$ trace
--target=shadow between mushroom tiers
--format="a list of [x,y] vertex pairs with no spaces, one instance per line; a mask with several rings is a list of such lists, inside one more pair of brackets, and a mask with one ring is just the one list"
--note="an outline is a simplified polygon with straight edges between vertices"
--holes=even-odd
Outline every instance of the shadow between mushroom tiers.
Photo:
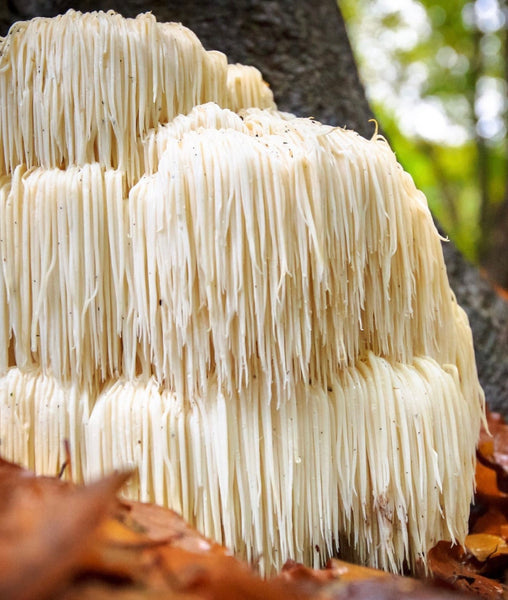
[[0,42],[0,373],[0,431],[2,455],[43,473],[57,473],[64,459],[63,440],[69,440],[76,479],[89,480],[114,469],[135,469],[126,494],[172,507],[204,533],[271,573],[289,558],[316,566],[338,552],[363,563],[395,571],[414,566],[439,539],[464,540],[473,488],[475,448],[484,408],[476,371],[469,325],[448,284],[440,242],[425,200],[381,137],[366,140],[355,133],[276,111],[271,92],[254,68],[228,65],[224,54],[205,51],[195,36],[181,25],[157,23],[150,14],[127,20],[114,13],[68,14],[16,24]]

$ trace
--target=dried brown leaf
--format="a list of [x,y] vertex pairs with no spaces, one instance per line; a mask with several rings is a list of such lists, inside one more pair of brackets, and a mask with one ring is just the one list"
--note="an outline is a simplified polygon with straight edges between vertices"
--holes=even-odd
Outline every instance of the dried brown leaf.
[[507,589],[501,582],[485,577],[482,573],[483,564],[464,549],[449,542],[440,542],[429,552],[428,559],[430,568],[435,580],[446,582],[458,591],[470,593],[487,600],[493,600],[507,597]]
[[465,545],[466,550],[480,562],[486,562],[487,560],[508,554],[508,545],[502,537],[496,535],[484,533],[478,533],[466,536]]
[[104,517],[114,500],[117,491],[126,478],[122,475],[115,475],[86,487],[76,487],[54,478],[39,477],[8,463],[0,461],[0,598],[13,600],[44,599],[53,593],[79,569],[80,562],[96,527]]
[[499,413],[487,412],[487,421],[489,432],[482,428],[477,454],[478,460],[485,466],[494,470],[497,478],[497,485],[500,491],[506,493],[508,492],[508,424],[505,423],[504,419]]
[[[435,600],[458,597],[449,592],[406,577],[402,577],[336,560],[331,561],[326,569],[314,570],[295,563],[288,563],[279,575],[269,580],[263,580],[247,565],[230,556],[226,549],[201,536],[173,511],[148,504],[115,500],[116,491],[123,483],[123,476],[115,476],[87,487],[78,487],[53,478],[39,478],[0,459],[0,598],[12,600],[150,600],[197,600],[210,599],[275,600],[286,599],[305,600],[380,599]],[[473,592],[485,598],[503,598],[504,588],[501,583],[485,577],[485,573],[495,568],[508,556],[503,532],[508,526],[502,506],[485,504],[488,510],[476,521],[477,531],[468,538],[469,552],[441,544],[432,551],[431,566],[439,581],[447,581],[459,590]],[[498,490],[493,469],[483,466],[486,471],[482,485],[484,500],[505,503],[505,495]]]

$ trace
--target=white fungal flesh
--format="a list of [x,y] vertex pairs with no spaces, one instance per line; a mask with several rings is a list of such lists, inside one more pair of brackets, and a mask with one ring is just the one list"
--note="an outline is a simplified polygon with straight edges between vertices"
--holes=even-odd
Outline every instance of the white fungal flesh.
[[[248,387],[251,377],[261,370],[267,395],[275,383],[277,403],[292,398],[297,381],[327,381],[340,367],[354,363],[369,350],[396,361],[410,362],[415,355],[434,357],[442,364],[456,364],[465,337],[443,326],[458,319],[441,258],[440,242],[428,210],[408,175],[402,171],[384,140],[367,141],[354,133],[252,109],[242,117],[209,106],[196,108],[186,120],[187,132],[177,118],[173,124],[180,137],[161,131],[162,143],[149,138],[146,143],[160,150],[160,162],[127,193],[123,172],[102,169],[96,162],[81,168],[24,171],[20,166],[0,189],[0,255],[3,264],[4,320],[0,326],[0,368],[6,370],[10,351],[21,368],[40,365],[61,380],[76,379],[90,385],[122,373],[131,379],[140,373],[151,375],[175,392],[191,396],[203,392],[211,373],[228,393]],[[464,373],[463,389],[475,387],[475,373]],[[206,114],[215,127],[194,126],[206,120]],[[223,126],[216,111],[224,113]]]
[[0,173],[10,173],[18,164],[59,168],[98,161],[105,166],[125,170],[131,182],[144,173],[137,151],[137,140],[158,124],[169,121],[179,114],[188,112],[196,105],[211,101],[223,106],[238,109],[254,105],[267,108],[273,105],[273,96],[255,67],[228,66],[225,55],[215,51],[205,51],[198,39],[190,30],[177,23],[157,23],[153,15],[146,13],[134,19],[124,19],[120,14],[98,12],[81,14],[71,10],[57,18],[40,18],[14,24],[5,38],[0,38],[0,124],[2,135],[0,150]]
[[255,67],[241,64],[229,64],[227,74],[227,85],[229,94],[228,99],[228,107],[234,111],[239,111],[246,108],[253,107],[264,109],[275,109],[276,106],[273,99],[273,95],[268,85],[263,81],[261,73]]
[[0,430],[20,432],[6,437],[2,452],[42,472],[55,473],[64,460],[63,451],[53,440],[70,438],[80,469],[87,480],[123,466],[138,470],[127,491],[130,495],[173,507],[198,528],[250,560],[260,560],[262,569],[269,572],[289,557],[315,566],[338,550],[339,538],[344,543],[340,549],[363,563],[399,571],[406,557],[411,565],[440,539],[463,539],[466,534],[474,468],[474,451],[479,412],[462,396],[456,367],[441,367],[433,359],[416,357],[411,364],[392,363],[371,354],[353,367],[342,369],[328,382],[328,387],[300,382],[295,389],[294,399],[279,408],[268,398],[259,377],[245,391],[229,395],[221,392],[216,380],[211,379],[203,395],[189,401],[168,390],[161,390],[154,377],[111,383],[93,399],[75,384],[61,385],[51,377],[11,369],[0,385]]
[[[469,326],[449,287],[438,236],[424,198],[382,139],[365,140],[357,134],[278,112],[257,70],[227,65],[222,54],[205,52],[195,37],[180,25],[160,25],[148,14],[129,21],[109,12],[83,16],[72,11],[55,20],[41,19],[18,25],[0,45],[0,136],[4,174],[0,181],[0,453],[44,473],[57,473],[63,461],[63,439],[70,440],[75,478],[87,480],[120,467],[136,469],[128,494],[173,507],[200,530],[271,572],[290,558],[316,565],[339,549],[363,562],[392,570],[415,564],[438,539],[464,539],[473,483],[475,445],[483,412],[483,396],[477,379]],[[65,46],[77,46],[74,71],[64,76]],[[93,71],[95,84],[87,92],[84,82]]]

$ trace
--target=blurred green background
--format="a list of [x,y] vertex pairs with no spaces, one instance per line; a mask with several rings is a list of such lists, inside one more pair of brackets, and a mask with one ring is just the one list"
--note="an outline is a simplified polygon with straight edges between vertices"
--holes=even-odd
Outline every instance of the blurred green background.
[[424,191],[434,214],[448,235],[469,259],[482,266],[484,271],[502,287],[508,288],[508,163],[507,140],[508,113],[507,92],[508,68],[508,0],[445,1],[417,0],[338,0],[372,108],[380,125],[405,169],[411,173],[418,187]]

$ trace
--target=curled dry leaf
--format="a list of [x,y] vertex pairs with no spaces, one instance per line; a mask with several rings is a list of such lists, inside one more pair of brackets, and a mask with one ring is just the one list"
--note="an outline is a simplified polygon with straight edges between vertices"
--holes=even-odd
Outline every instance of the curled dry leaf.
[[120,581],[132,582],[149,587],[157,587],[160,581],[165,579],[165,565],[162,557],[164,548],[171,547],[190,552],[224,556],[226,549],[210,541],[193,529],[179,516],[173,511],[150,504],[123,500],[117,504],[114,512],[100,524],[84,558],[83,564],[89,572],[115,578]]
[[[420,600],[458,600],[459,596],[449,589],[445,589],[416,579],[393,574],[379,570],[355,565],[342,560],[330,559],[326,569],[315,570],[296,564],[292,564],[284,568],[281,576],[291,580],[296,580],[303,584],[307,583],[310,589],[315,594],[310,596],[322,600]],[[320,588],[315,587],[316,582],[321,584]],[[314,583],[314,588],[310,587]]]
[[466,550],[479,561],[484,562],[490,559],[505,555],[508,555],[508,545],[502,537],[496,535],[485,533],[480,533],[467,536],[465,543]]
[[381,586],[377,579],[373,580],[355,581],[335,591],[333,595],[333,600],[455,600],[464,599],[463,595],[459,595],[450,590],[425,585],[420,581],[404,577],[400,577],[386,580]]
[[159,541],[170,542],[172,546],[178,547],[193,552],[211,552],[219,554],[227,554],[227,549],[209,540],[192,528],[174,511],[152,504],[124,500],[119,506],[116,519],[121,519],[130,529],[140,529],[153,541]]
[[478,460],[481,464],[495,471],[497,479],[497,485],[501,493],[508,493],[508,427],[503,418],[499,413],[487,412],[487,421],[489,432],[482,428],[477,454]]
[[119,488],[125,481],[125,475],[114,475],[86,487],[79,488],[56,479],[37,477],[5,461],[0,461],[0,598],[15,600],[43,599],[49,597],[76,573],[95,528],[105,516]]
[[494,506],[486,507],[479,506],[479,515],[477,515],[473,518],[470,530],[472,534],[480,533],[493,535],[502,537],[504,540],[508,539],[508,525],[507,514],[503,507]]
[[502,598],[506,598],[506,587],[499,582],[481,575],[483,564],[464,549],[457,545],[453,545],[449,542],[440,542],[429,552],[429,565],[435,580],[446,582],[458,591],[476,595],[487,600]]

